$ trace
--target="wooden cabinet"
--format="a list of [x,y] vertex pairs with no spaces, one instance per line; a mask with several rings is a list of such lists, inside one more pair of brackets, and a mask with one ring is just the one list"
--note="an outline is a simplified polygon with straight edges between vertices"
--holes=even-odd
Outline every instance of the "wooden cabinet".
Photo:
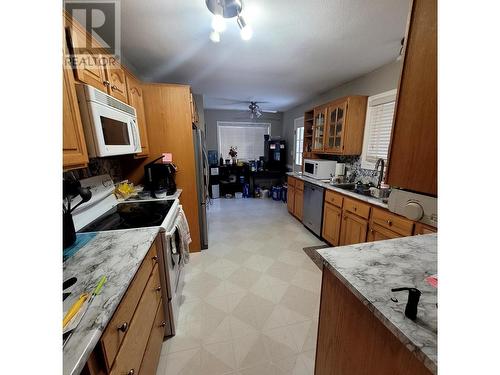
[[375,225],[371,224],[368,231],[367,238],[367,242],[377,241],[384,240],[401,237],[401,235],[399,234],[386,229],[375,224]]
[[340,233],[342,218],[342,210],[338,207],[332,204],[325,202],[324,206],[323,217],[322,237],[329,243],[334,246],[338,246],[340,239]]
[[294,203],[294,214],[301,222],[303,218],[303,190],[300,190],[296,188],[295,190]]
[[190,96],[191,112],[191,120],[193,124],[198,124],[199,122],[199,117],[197,108],[195,100],[193,95],[191,92]]
[[325,144],[324,151],[329,152],[338,153],[342,152],[345,118],[347,106],[347,101],[341,101],[343,102],[331,104],[327,108],[327,119]]
[[339,244],[343,246],[343,245],[347,245],[365,242],[366,240],[368,225],[368,221],[345,210],[343,211],[342,220],[340,238]]
[[312,135],[313,139],[312,144],[312,152],[322,152],[324,149],[324,138],[326,122],[327,110],[327,106],[322,106],[314,109],[314,114],[312,130]]
[[66,170],[85,167],[88,162],[88,155],[84,135],[76,93],[73,74],[71,69],[63,68],[63,169]]
[[421,223],[417,222],[416,224],[415,222],[414,235],[421,235],[428,234],[437,233],[437,228]]
[[399,87],[387,167],[387,181],[390,185],[430,195],[437,196],[437,0],[413,0],[410,13],[407,32],[403,67]]
[[147,375],[148,374],[156,374],[158,364],[164,335],[165,324],[166,324],[163,306],[160,302],[158,309],[144,354],[141,365],[139,373]]
[[288,186],[287,195],[287,206],[289,213],[294,214],[294,210],[295,194],[295,187],[289,184]]
[[126,80],[126,76],[125,72],[118,63],[112,64],[111,63],[106,65],[106,72],[107,90],[108,94],[121,101],[129,104],[128,98],[127,85]]
[[373,208],[370,223],[386,229],[397,234],[400,236],[412,236],[414,223],[410,220],[401,216],[394,214],[384,209],[377,208]]
[[367,96],[349,96],[331,102],[314,109],[312,153],[343,155],[360,155],[362,151],[366,112]]
[[144,103],[143,92],[140,83],[134,78],[130,75],[127,75],[126,79],[127,81],[128,99],[128,103],[135,108],[137,117],[137,121],[139,129],[141,144],[142,151],[135,156],[137,157],[144,157],[148,156],[149,152],[149,145],[147,128],[145,112],[144,107]]

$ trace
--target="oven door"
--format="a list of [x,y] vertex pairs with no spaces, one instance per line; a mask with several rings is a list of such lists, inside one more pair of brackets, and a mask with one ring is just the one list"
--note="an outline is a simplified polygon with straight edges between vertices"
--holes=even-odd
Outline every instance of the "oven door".
[[90,102],[91,113],[92,119],[96,153],[98,157],[136,153],[141,152],[141,143],[136,118],[128,114],[108,106],[103,105],[99,103]]

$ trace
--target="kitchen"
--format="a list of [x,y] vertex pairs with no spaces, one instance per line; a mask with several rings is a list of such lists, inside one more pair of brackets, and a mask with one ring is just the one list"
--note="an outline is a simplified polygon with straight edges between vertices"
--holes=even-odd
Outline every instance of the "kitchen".
[[[457,169],[456,162],[441,168],[438,199],[438,5],[436,1],[415,0],[309,2],[274,2],[225,0],[88,2],[67,1],[58,10],[59,60],[57,74],[62,79],[61,144],[54,146],[58,159],[54,190],[63,201],[62,216],[54,201],[37,224],[32,235],[47,226],[63,256],[53,251],[37,264],[55,263],[50,270],[42,267],[41,281],[55,274],[45,306],[55,305],[50,322],[40,330],[54,341],[39,346],[56,354],[45,362],[49,373],[80,374],[405,374],[470,373],[474,365],[453,346],[453,309],[472,320],[471,307],[450,299],[450,267],[472,279],[449,253],[448,237],[469,246],[468,236],[450,228],[449,216],[459,216],[442,177]],[[480,373],[494,373],[495,366],[483,344],[488,318],[477,322],[481,332],[467,324],[463,331],[479,343],[466,351],[481,351]],[[32,151],[31,163],[40,157],[32,176],[44,170],[44,152]],[[16,290],[32,290],[33,277],[22,277]],[[457,282],[464,293],[480,293],[462,280]],[[439,123],[447,100],[442,98],[440,81]],[[485,220],[477,230],[484,232],[495,220]],[[478,174],[463,162],[460,173]],[[17,372],[35,372],[19,370],[32,364],[18,360]],[[483,263],[482,267],[493,269],[495,261]],[[449,133],[440,128],[440,141]],[[440,152],[440,162],[451,157]],[[438,293],[438,272],[442,279]]]

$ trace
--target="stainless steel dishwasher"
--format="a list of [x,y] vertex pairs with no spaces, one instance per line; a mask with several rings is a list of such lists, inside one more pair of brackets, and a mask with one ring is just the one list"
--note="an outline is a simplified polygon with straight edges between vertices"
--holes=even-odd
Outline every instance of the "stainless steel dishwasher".
[[319,237],[321,237],[322,222],[323,216],[324,188],[318,186],[304,181],[303,216],[303,224]]

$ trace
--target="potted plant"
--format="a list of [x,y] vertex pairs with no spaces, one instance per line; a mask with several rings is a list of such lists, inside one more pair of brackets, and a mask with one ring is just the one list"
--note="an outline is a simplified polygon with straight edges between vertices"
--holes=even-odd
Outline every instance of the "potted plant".
[[231,158],[232,162],[232,164],[236,164],[237,148],[236,146],[230,146],[229,154]]

